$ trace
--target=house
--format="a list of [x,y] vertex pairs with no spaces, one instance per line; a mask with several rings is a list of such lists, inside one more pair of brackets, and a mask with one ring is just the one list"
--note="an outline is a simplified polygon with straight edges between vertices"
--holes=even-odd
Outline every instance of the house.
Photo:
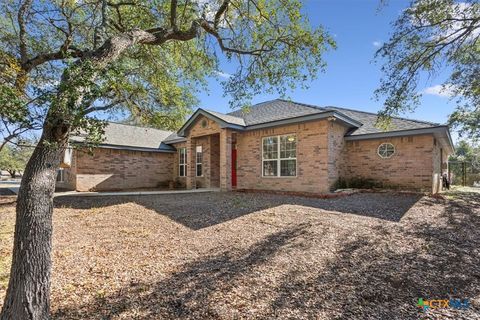
[[75,149],[58,178],[58,187],[81,191],[147,188],[176,185],[189,189],[196,188],[244,189],[286,191],[308,193],[325,193],[331,191],[339,181],[364,180],[372,181],[382,186],[438,192],[441,188],[442,173],[446,172],[448,155],[454,152],[448,126],[402,118],[393,118],[387,132],[376,127],[377,114],[330,106],[322,107],[278,99],[226,114],[198,109],[186,122],[179,131],[174,133],[156,129],[111,123],[106,128],[105,141],[91,154]]

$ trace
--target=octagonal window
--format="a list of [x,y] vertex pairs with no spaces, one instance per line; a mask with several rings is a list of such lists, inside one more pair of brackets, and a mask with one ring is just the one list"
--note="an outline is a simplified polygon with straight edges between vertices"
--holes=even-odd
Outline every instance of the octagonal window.
[[392,157],[395,153],[395,148],[393,144],[389,143],[382,143],[378,148],[377,152],[380,157],[386,159]]

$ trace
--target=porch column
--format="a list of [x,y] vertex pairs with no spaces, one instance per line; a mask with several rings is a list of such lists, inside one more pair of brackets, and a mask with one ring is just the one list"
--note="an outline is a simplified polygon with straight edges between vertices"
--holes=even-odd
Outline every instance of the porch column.
[[203,147],[203,167],[204,183],[206,188],[210,188],[211,186],[211,174],[212,166],[211,159],[212,157],[211,152],[211,147],[212,141],[211,136],[210,134],[207,138],[207,142]]
[[195,189],[196,187],[195,179],[196,167],[196,161],[195,146],[196,148],[195,140],[192,138],[188,137],[186,143],[187,160],[186,181],[186,189]]
[[225,128],[222,128],[220,132],[220,189],[223,191],[228,191],[232,189],[231,182],[231,171],[232,161],[231,157],[232,149],[232,131]]

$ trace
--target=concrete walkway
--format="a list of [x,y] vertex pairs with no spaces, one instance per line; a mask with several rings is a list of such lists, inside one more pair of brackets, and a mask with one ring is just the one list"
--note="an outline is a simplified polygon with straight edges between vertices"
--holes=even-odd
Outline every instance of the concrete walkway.
[[[218,188],[199,188],[201,189],[183,190],[176,190],[154,191],[135,191],[103,192],[80,192],[74,191],[60,192],[56,192],[53,197],[70,196],[127,196],[150,195],[175,194],[201,193],[208,192],[218,192],[221,190]],[[20,181],[0,181],[0,188],[5,188],[11,190],[17,194],[20,186]]]
[[201,189],[183,190],[176,190],[154,191],[130,191],[108,192],[80,192],[74,191],[60,192],[56,192],[53,197],[72,196],[128,196],[151,195],[177,194],[203,193],[208,192],[218,192],[221,190],[218,188],[199,188]]

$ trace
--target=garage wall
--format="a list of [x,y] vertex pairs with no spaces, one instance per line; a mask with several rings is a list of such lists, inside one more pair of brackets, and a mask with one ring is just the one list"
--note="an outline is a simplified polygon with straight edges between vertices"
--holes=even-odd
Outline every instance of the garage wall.
[[76,151],[76,190],[80,191],[115,190],[121,190],[145,188],[168,187],[168,183],[173,179],[173,169],[174,153],[168,153],[150,152],[140,151],[120,150],[101,148],[97,148],[92,155],[82,151]]
[[[433,163],[434,153],[434,139],[433,135],[419,135],[415,136],[397,137],[385,139],[376,139],[356,141],[347,141],[345,151],[345,162],[344,179],[356,178],[371,179],[382,183],[387,187],[398,187],[410,189],[419,189],[431,192],[433,179],[432,174],[434,171]],[[389,143],[395,145],[395,153],[391,158],[385,159],[381,158],[377,153],[378,146],[382,143]]]

